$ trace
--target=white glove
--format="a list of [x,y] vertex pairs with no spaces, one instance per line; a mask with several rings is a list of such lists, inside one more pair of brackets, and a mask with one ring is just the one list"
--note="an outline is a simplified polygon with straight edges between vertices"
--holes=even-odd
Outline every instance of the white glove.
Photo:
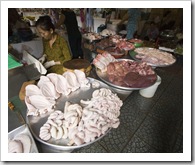
[[50,61],[49,61],[45,63],[44,62],[44,66],[46,69],[52,66],[56,65],[60,65],[61,64],[60,61],[55,62],[54,60]]
[[43,64],[46,59],[46,54],[45,54],[39,59],[39,63],[40,62]]
[[55,63],[53,59],[52,61],[51,61],[44,63],[44,66],[46,69],[50,67],[55,65]]

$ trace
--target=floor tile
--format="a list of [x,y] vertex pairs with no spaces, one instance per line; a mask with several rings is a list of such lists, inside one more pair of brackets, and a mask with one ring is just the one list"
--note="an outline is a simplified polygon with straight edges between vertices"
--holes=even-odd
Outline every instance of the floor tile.
[[175,153],[183,153],[183,134],[178,134],[176,140],[175,145],[173,147],[172,152]]
[[149,116],[148,115],[144,122],[141,126],[139,130],[134,134],[151,146],[157,149],[159,152],[168,153],[170,152],[173,145],[174,145],[174,141],[176,137],[176,133],[175,126],[170,125],[170,123],[167,123],[161,122],[156,119]]
[[120,153],[121,151],[126,145],[130,139],[132,134],[131,133],[131,132],[122,125],[118,125],[120,126],[116,129],[113,129],[103,138],[99,141],[100,144],[105,147],[108,152],[113,153]]
[[143,121],[146,116],[146,113],[142,112],[140,109],[136,109],[135,106],[131,106],[130,104],[125,106],[121,109],[121,114],[119,118],[121,123],[121,125],[122,125],[131,132],[132,135],[138,128],[139,130],[140,125]]
[[85,147],[81,147],[83,148],[73,150],[72,153],[107,153],[107,151],[97,142],[94,143]]
[[125,153],[157,153],[158,151],[158,150],[154,148],[149,145],[144,141],[139,138],[139,137],[135,135],[130,141],[122,152]]

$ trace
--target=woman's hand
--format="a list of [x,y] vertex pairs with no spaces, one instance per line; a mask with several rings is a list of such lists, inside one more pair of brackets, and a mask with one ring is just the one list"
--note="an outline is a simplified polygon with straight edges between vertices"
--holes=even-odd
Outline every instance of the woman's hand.
[[40,62],[43,64],[45,62],[46,58],[46,54],[45,54],[39,59],[39,63]]
[[55,65],[60,65],[61,64],[60,61],[55,62],[54,60],[50,61],[49,61],[45,63],[44,62],[44,66],[46,69],[51,67]]
[[50,61],[44,63],[44,67],[47,69],[50,68],[50,67],[55,65],[55,64],[54,60]]
[[55,65],[60,65],[61,63],[62,62],[59,61],[55,62]]

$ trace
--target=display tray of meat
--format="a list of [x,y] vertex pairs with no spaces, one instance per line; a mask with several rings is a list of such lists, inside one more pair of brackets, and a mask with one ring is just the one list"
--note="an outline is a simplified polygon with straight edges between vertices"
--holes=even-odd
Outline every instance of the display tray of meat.
[[122,40],[123,40],[121,36],[119,35],[111,35],[113,36],[109,36],[109,38],[112,42],[116,44],[117,43],[121,41]]
[[89,32],[84,34],[83,33],[82,37],[87,40],[88,43],[97,42],[101,41],[102,38],[103,40],[103,35],[102,37],[99,33]]
[[143,45],[143,41],[139,39],[135,38],[128,40],[128,42],[133,43],[135,47],[136,48],[141,47]]
[[75,149],[89,145],[99,140],[103,137],[113,128],[117,128],[120,123],[119,118],[121,106],[123,105],[122,100],[111,89],[106,83],[89,77],[85,77],[85,73],[79,70],[75,70],[71,72],[69,70],[62,75],[51,73],[45,76],[42,76],[36,85],[30,85],[26,87],[26,95],[25,102],[27,106],[27,122],[32,133],[36,140],[45,145],[51,149],[69,152]]
[[117,59],[123,57],[125,54],[125,50],[123,49],[121,49],[117,47],[108,47],[104,49],[106,50],[104,51],[106,51],[112,55],[113,57]]
[[95,47],[98,49],[104,50],[105,48],[110,47],[115,45],[109,38],[105,38],[103,39],[99,42],[95,43]]
[[109,63],[106,67],[102,69],[98,68],[99,63],[95,61],[97,65],[96,70],[96,72],[99,78],[106,83],[111,86],[122,89],[127,90],[138,90],[144,88],[146,88],[152,85],[156,82],[157,78],[157,76],[155,72],[150,65],[147,65],[147,63],[143,62],[134,61],[129,59],[119,59]]
[[170,53],[163,51],[162,51],[158,49],[147,47],[140,47],[142,48],[137,48],[132,51],[129,52],[130,56],[133,60],[144,62],[145,62],[149,65],[150,65],[154,67],[166,67],[171,65],[175,63],[176,62],[176,58]]

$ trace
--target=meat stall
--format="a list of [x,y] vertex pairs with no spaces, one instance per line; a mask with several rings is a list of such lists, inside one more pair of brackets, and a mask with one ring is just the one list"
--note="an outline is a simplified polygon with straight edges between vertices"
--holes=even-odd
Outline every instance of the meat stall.
[[[172,65],[176,62],[176,58],[170,53],[160,51],[155,48],[144,47],[144,44],[139,47],[135,47],[135,44],[109,31],[104,31],[102,35],[98,34],[90,33],[84,35],[84,58],[89,61],[92,67],[89,74],[86,77],[85,73],[78,69],[70,71],[66,71],[63,75],[51,74],[43,75],[39,74],[34,77],[24,73],[29,70],[24,66],[13,69],[9,71],[9,101],[15,104],[16,100],[24,106],[18,110],[19,115],[14,114],[8,107],[9,115],[9,131],[15,129],[22,124],[26,124],[34,138],[37,147],[40,152],[71,152],[76,149],[90,145],[96,142],[108,134],[112,129],[116,129],[120,123],[119,118],[120,114],[120,110],[125,100],[133,91],[147,88],[155,84],[158,76],[155,71],[155,67],[166,67]],[[25,86],[23,101],[17,97],[24,83],[31,80],[35,80]],[[27,73],[37,73],[35,66]],[[26,122],[19,123],[21,116]],[[17,79],[18,85],[13,85]],[[152,54],[159,54],[156,56],[149,56]],[[159,60],[157,57],[161,57]]]

